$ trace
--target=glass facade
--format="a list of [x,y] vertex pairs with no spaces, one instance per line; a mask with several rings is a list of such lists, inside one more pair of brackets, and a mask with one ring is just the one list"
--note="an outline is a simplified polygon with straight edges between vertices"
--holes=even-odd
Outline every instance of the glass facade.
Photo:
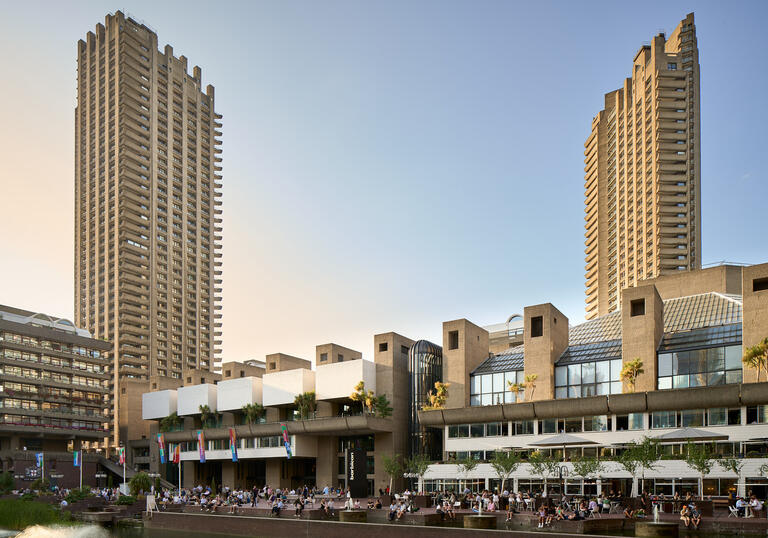
[[621,358],[611,360],[583,362],[564,366],[556,366],[555,371],[555,398],[559,399],[568,398],[577,398],[590,396],[622,393],[622,385],[620,378],[622,363]]
[[658,389],[670,389],[742,383],[742,353],[740,345],[733,345],[692,350],[658,353]]
[[493,405],[507,403],[514,403],[518,401],[522,401],[524,397],[523,392],[518,393],[508,390],[509,384],[519,383],[523,383],[524,379],[524,373],[522,369],[517,371],[500,372],[474,375],[470,378],[471,387],[470,406],[476,406]]
[[433,428],[426,428],[421,426],[418,417],[418,411],[429,404],[428,393],[433,390],[435,383],[442,380],[442,347],[425,340],[419,340],[411,346],[408,353],[410,420],[409,424],[410,434],[410,450],[412,455],[420,453],[426,454],[435,460],[440,459],[442,454],[442,436],[440,430]]

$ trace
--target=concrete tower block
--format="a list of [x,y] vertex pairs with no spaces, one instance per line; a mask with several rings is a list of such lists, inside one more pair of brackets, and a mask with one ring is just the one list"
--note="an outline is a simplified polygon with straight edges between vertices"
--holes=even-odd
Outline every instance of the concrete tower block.
[[[554,366],[557,360],[567,348],[569,335],[568,318],[550,303],[524,307],[524,372],[526,376],[533,374],[537,375],[536,386],[532,396],[534,400],[554,399]],[[527,390],[526,397],[531,393]]]
[[[664,326],[663,315],[663,302],[654,284],[623,289],[622,296],[621,316],[622,324],[622,353],[623,365],[637,358],[642,360],[644,373],[638,376],[635,385],[635,392],[644,392],[656,390],[657,378],[657,349],[663,335]],[[629,390],[625,382],[623,389],[624,393]]]
[[443,322],[443,381],[451,384],[448,390],[446,408],[455,408],[468,407],[470,398],[470,373],[489,357],[489,335],[486,330],[464,319]]

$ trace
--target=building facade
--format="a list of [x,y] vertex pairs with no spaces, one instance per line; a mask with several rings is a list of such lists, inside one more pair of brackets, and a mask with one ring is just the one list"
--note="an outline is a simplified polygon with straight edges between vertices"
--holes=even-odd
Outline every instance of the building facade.
[[[741,362],[745,350],[768,336],[768,264],[745,267],[726,266],[655,278],[623,291],[621,309],[573,327],[551,303],[524,308],[524,343],[486,358],[470,373],[469,389],[458,387],[444,410],[419,412],[420,424],[440,428],[444,437],[443,462],[432,465],[425,478],[427,490],[499,486],[499,477],[488,462],[496,451],[519,451],[524,461],[513,474],[507,488],[530,491],[566,489],[567,494],[594,494],[604,491],[665,493],[702,490],[705,495],[745,494],[750,488],[762,498],[768,494],[768,482],[760,469],[768,460],[768,382]],[[615,460],[629,444],[647,437],[658,440],[663,460],[640,476],[633,477]],[[738,458],[744,465],[738,474],[718,464],[703,478],[685,462],[684,455],[688,441],[708,444],[720,456]],[[561,461],[569,480],[537,473],[524,460],[535,450]],[[593,476],[579,477],[572,462],[589,457],[602,459],[604,468]],[[642,370],[631,387],[620,375],[623,366],[636,359],[642,360]],[[469,457],[481,462],[472,473],[462,476],[455,461]],[[466,360],[475,364],[483,354],[478,350],[475,358],[467,354]],[[557,442],[564,435],[571,436],[562,445]],[[458,340],[467,339],[459,328]],[[696,428],[696,439],[687,428]]]
[[187,58],[175,56],[169,44],[160,52],[156,33],[118,11],[78,43],[77,107],[75,114],[75,314],[77,324],[89,330],[94,337],[112,342],[112,349],[108,350],[110,382],[116,396],[110,413],[115,442],[120,436],[120,380],[147,379],[154,375],[180,379],[188,369],[212,370],[216,364],[221,334],[219,330],[221,210],[221,116],[215,112],[214,89],[209,84],[204,90],[199,66],[188,72]]
[[586,318],[591,319],[619,310],[621,306],[620,290],[637,285],[641,281],[678,271],[698,269],[701,265],[700,135],[699,62],[694,15],[689,13],[667,39],[663,33],[653,37],[651,44],[642,46],[634,57],[631,76],[624,81],[623,87],[605,95],[605,106],[592,121],[591,132],[585,143],[585,242]]
[[65,452],[70,449],[79,450],[82,443],[102,443],[108,433],[109,409],[112,396],[110,391],[107,353],[111,347],[108,343],[91,337],[87,331],[75,327],[70,321],[12,307],[0,305],[0,445],[0,451],[44,451]]

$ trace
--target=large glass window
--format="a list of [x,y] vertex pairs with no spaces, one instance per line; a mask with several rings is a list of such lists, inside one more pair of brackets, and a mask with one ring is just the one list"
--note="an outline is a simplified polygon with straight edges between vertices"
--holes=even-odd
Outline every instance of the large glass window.
[[671,389],[741,383],[742,379],[741,346],[726,346],[668,353],[659,353],[658,358],[658,389]]
[[622,384],[619,378],[623,362],[619,359],[613,360],[593,361],[567,365],[568,366],[557,366],[555,370],[555,397],[559,399],[570,398],[576,398],[599,395],[622,393]]
[[470,398],[470,406],[495,405],[507,403],[513,403],[523,400],[523,392],[516,393],[512,391],[508,390],[510,384],[522,383],[524,375],[522,371],[512,371],[487,374],[475,375],[471,377],[470,384],[471,393]]
[[651,426],[653,429],[668,428],[673,428],[677,427],[677,411],[661,411],[651,413]]

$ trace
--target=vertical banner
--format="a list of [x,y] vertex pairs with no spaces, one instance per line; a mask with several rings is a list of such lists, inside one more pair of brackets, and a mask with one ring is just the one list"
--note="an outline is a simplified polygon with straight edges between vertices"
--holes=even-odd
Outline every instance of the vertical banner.
[[157,435],[157,439],[159,447],[159,451],[160,463],[165,465],[166,461],[164,437],[162,433],[158,433]]
[[172,452],[173,463],[180,464],[180,443],[176,443],[178,444],[175,444]]
[[75,450],[74,452],[73,450],[73,466],[76,467],[80,467],[81,464],[80,459],[81,461],[80,451]]
[[281,429],[284,445],[286,449],[287,455],[287,459],[290,459],[292,454],[290,441],[287,430],[287,427],[285,423],[281,423]]
[[41,452],[42,453],[37,453],[35,454],[36,460],[36,467],[41,468],[43,465],[43,453]]
[[124,447],[120,447],[118,450],[119,460],[120,465],[125,464],[125,449]]
[[351,498],[367,497],[368,493],[367,466],[367,455],[365,450],[357,448],[348,451],[348,464],[347,475]]
[[205,463],[205,442],[204,435],[202,430],[198,430],[197,435],[198,443],[199,459],[200,463]]
[[229,429],[230,442],[230,446],[232,457],[232,462],[238,462],[237,443],[236,433],[234,428]]

